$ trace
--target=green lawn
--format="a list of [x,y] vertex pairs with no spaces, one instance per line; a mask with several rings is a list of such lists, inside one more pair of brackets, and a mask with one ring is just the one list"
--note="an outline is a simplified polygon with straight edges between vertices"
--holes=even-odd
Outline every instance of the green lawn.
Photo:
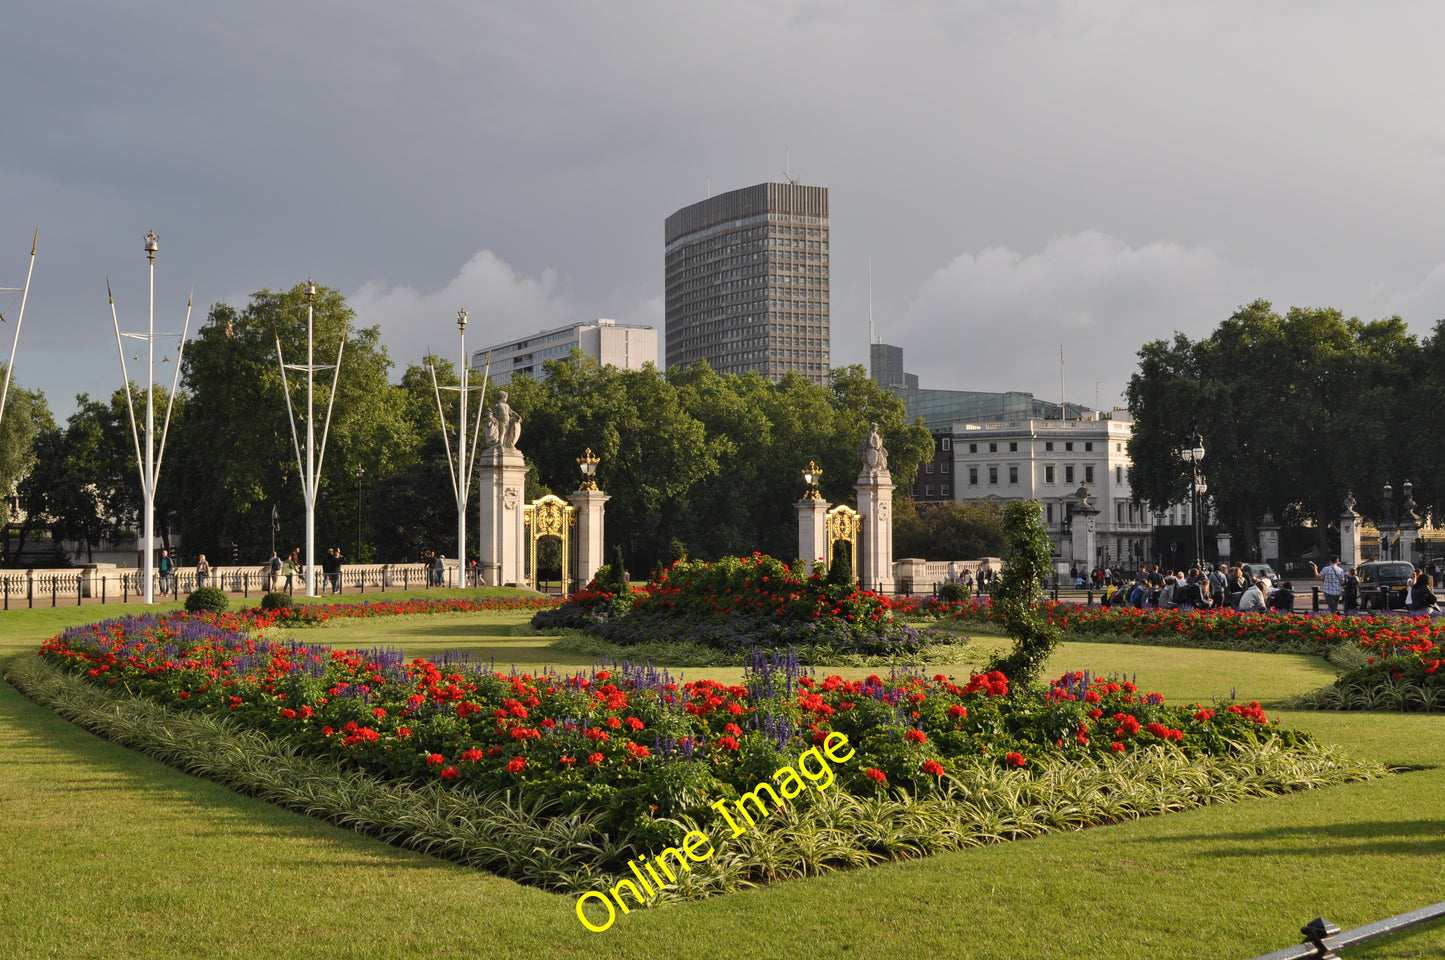
[[[681,906],[633,912],[604,934],[588,934],[575,920],[572,901],[404,851],[230,793],[96,739],[0,685],[0,858],[7,882],[0,889],[0,957],[718,957],[793,955],[991,958],[1054,957],[1249,957],[1297,942],[1298,926],[1320,914],[1348,927],[1445,899],[1445,716],[1286,713],[1285,722],[1391,763],[1425,768],[1381,781],[1203,810],[803,881]],[[1316,658],[1095,644],[1064,644],[1050,668],[1127,673],[1175,702],[1229,694],[1268,703],[1332,679],[1335,670]],[[578,665],[545,649],[545,640],[510,635],[520,616],[469,615],[348,622],[302,633],[338,645],[393,645],[426,657],[457,647],[523,667]],[[96,618],[94,607],[10,612],[0,616],[0,659],[22,654],[64,625]],[[1347,957],[1445,957],[1445,927],[1437,925]],[[688,670],[688,674],[735,678],[739,670]]]

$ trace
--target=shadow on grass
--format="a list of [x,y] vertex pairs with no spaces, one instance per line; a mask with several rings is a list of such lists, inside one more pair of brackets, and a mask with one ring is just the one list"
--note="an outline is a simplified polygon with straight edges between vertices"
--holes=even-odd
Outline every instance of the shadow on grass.
[[[59,830],[64,823],[94,822],[97,817],[119,816],[134,825],[153,811],[156,829],[164,829],[171,840],[190,835],[200,840],[220,834],[249,843],[280,844],[301,839],[343,852],[370,866],[457,870],[461,867],[412,851],[402,850],[327,823],[232,791],[207,779],[188,774],[98,736],[25,697],[8,683],[0,683],[0,774],[6,799],[14,804],[44,810],[42,818]],[[297,851],[296,864],[313,860]],[[0,661],[0,673],[8,668],[13,658]],[[29,829],[46,829],[38,822],[31,822]],[[343,862],[331,855],[328,863]]]
[[1223,844],[1222,848],[1201,852],[1201,856],[1224,858],[1271,856],[1288,853],[1317,855],[1411,855],[1419,857],[1431,857],[1445,854],[1445,820],[1416,820],[1386,821],[1374,820],[1349,823],[1317,824],[1275,827],[1256,830],[1154,838],[1152,843],[1190,843],[1207,842]]

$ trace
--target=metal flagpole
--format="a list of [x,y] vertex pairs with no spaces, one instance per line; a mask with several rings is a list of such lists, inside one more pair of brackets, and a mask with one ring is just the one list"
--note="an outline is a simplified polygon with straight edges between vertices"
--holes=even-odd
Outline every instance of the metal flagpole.
[[38,227],[33,237],[30,261],[24,288],[0,288],[4,292],[22,292],[22,297],[13,340],[5,375],[3,389],[0,389],[0,422],[3,422],[4,411],[8,397],[8,391],[11,380],[18,343],[31,280],[38,241]]
[[[148,604],[155,602],[154,585],[151,569],[154,558],[155,518],[155,499],[160,464],[171,415],[193,300],[193,290],[188,302],[185,326],[180,334],[157,334],[154,329],[154,261],[158,246],[158,236],[151,230],[143,240],[149,268],[149,291],[148,328],[146,334],[120,332],[114,299],[107,279],[107,290],[115,331],[144,501],[142,544],[143,557],[140,567],[144,576],[143,599]],[[154,344],[156,339],[173,338],[180,340],[171,391],[164,417],[160,447],[156,444],[154,398]],[[147,341],[147,372],[145,428],[146,439],[144,452],[141,448],[133,394],[122,342],[123,337]],[[162,362],[170,362],[167,355]]]
[[[317,286],[309,277],[304,290],[307,301],[307,364],[288,364],[284,361],[279,333],[275,334],[278,360],[281,370],[282,382],[299,470],[302,475],[304,500],[306,509],[306,555],[303,577],[306,597],[316,597],[315,566],[315,510],[319,489],[319,480],[339,376],[339,368],[345,345],[345,331],[343,327],[335,364],[325,365],[314,364],[314,299],[317,293]],[[286,373],[287,369],[307,372],[306,442],[304,459],[299,442]],[[333,378],[320,447],[317,447],[314,429],[314,373],[319,370],[333,370]]]
[[[461,365],[459,373],[460,387],[440,387],[436,377],[434,364],[429,363],[448,462],[458,513],[457,541],[458,583],[464,586],[466,582],[466,511],[472,473],[477,447],[474,436],[469,457],[467,430],[469,392],[478,389],[470,385],[470,365],[465,346],[465,329],[469,314],[463,309],[457,311],[457,321],[460,335]],[[459,416],[457,454],[453,457],[440,394],[442,390],[456,390],[459,394]],[[481,423],[480,410],[477,416],[477,427]],[[480,389],[485,390],[486,376]]]

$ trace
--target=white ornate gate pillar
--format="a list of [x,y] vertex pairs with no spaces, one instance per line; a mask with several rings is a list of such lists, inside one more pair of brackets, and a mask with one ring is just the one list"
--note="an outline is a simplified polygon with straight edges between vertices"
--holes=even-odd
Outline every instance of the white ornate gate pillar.
[[873,423],[869,434],[858,447],[864,465],[855,482],[857,508],[861,521],[860,545],[857,551],[856,570],[860,586],[886,593],[894,592],[892,517],[892,494],[894,487],[887,466],[887,453],[877,429],[877,424]]
[[1360,516],[1354,509],[1356,501],[1352,494],[1347,494],[1344,504],[1344,510],[1339,518],[1340,538],[1340,553],[1341,563],[1348,568],[1362,562],[1361,547]]
[[603,565],[604,546],[604,505],[611,498],[599,490],[593,478],[598,460],[592,453],[589,446],[584,457],[577,459],[585,478],[580,488],[569,496],[568,501],[576,510],[577,523],[576,564],[578,589],[582,588],[593,579],[598,568]]
[[485,584],[491,586],[524,586],[526,582],[525,552],[526,538],[523,515],[526,463],[516,447],[521,428],[521,419],[507,404],[507,394],[502,392],[496,405],[487,412],[487,438],[492,445],[478,456],[480,507],[480,527],[479,570]]

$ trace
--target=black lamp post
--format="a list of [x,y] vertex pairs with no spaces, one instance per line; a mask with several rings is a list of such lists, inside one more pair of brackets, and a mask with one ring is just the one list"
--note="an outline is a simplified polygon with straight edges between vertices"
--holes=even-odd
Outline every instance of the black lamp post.
[[[1381,526],[1381,559],[1399,560],[1400,540],[1399,535],[1404,517],[1399,514],[1393,498],[1394,489],[1390,483],[1386,482],[1383,488],[1385,507],[1385,519]],[[1408,509],[1413,509],[1413,484],[1407,480],[1401,485]]]
[[359,564],[361,560],[360,552],[361,548],[362,520],[362,484],[365,472],[363,467],[359,462],[355,469],[355,474],[357,482],[357,527],[356,550],[354,562]]
[[1200,465],[1206,454],[1198,431],[1194,428],[1189,447],[1181,449],[1180,454],[1183,460],[1190,465],[1192,472],[1191,498],[1194,551],[1194,566],[1203,569],[1203,544],[1202,525],[1200,512],[1202,495],[1207,491],[1207,487],[1201,477]]

